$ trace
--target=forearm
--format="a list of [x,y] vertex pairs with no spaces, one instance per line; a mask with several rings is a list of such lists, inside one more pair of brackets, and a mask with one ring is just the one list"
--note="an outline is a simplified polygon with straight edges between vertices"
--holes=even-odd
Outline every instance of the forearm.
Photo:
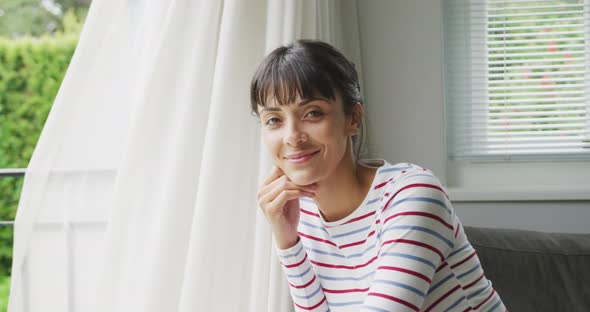
[[316,276],[306,252],[300,240],[298,240],[293,246],[287,249],[276,249],[283,270],[289,284],[290,293],[295,306],[295,311],[328,311],[329,307],[324,293],[319,280]]

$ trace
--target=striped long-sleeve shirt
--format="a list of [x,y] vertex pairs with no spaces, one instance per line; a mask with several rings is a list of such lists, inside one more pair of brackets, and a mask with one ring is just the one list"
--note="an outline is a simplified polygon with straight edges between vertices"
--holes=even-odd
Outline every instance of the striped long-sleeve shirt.
[[431,171],[410,163],[400,163],[393,165],[383,159],[362,160],[370,166],[373,161],[378,168],[369,191],[361,205],[352,213],[341,220],[328,222],[323,219],[315,202],[309,198],[300,198],[301,215],[298,226],[299,240],[295,245],[287,249],[276,249],[287,280],[296,311],[384,311],[507,311],[501,300],[485,275],[476,253],[466,236],[444,188]]

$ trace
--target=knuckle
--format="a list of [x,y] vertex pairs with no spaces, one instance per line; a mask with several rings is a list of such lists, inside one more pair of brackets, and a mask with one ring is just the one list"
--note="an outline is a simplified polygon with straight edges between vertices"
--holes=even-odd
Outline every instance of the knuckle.
[[283,179],[280,183],[280,185],[282,189],[286,189],[289,185],[289,182],[287,180]]

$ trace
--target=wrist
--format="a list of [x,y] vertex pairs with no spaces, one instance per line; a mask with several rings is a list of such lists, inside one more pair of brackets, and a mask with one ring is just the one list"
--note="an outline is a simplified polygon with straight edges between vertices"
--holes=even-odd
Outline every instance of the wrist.
[[277,247],[278,248],[281,250],[285,250],[291,248],[296,245],[299,241],[300,238],[297,234],[294,238],[290,239],[285,239],[281,240],[277,239],[276,241]]

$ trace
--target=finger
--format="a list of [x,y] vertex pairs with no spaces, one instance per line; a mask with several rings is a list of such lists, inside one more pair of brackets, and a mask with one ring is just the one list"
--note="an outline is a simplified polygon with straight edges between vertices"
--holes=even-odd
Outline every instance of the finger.
[[261,195],[260,201],[263,203],[267,203],[271,202],[284,190],[295,189],[299,189],[295,185],[290,182],[286,176],[282,176],[268,184],[262,187],[260,191]]
[[272,214],[282,213],[282,209],[289,200],[296,199],[301,197],[305,197],[309,195],[309,193],[299,190],[283,190],[273,201],[269,203],[268,208],[268,212]]
[[276,165],[273,165],[269,174],[263,181],[261,185],[262,186],[266,185],[270,183],[278,178],[283,175],[284,175],[283,171]]
[[273,201],[282,191],[287,190],[299,190],[309,193],[310,197],[315,195],[315,191],[312,187],[302,186],[298,185],[291,181],[285,176],[283,176],[269,184],[263,187],[260,192],[260,202],[264,203]]
[[317,190],[317,183],[313,183],[306,185],[301,185],[297,184],[291,180],[289,178],[287,175],[283,174],[273,181],[264,186],[261,187],[261,192],[266,192],[275,189],[277,185],[281,184],[286,184],[284,189],[302,189],[309,192],[315,193]]
[[266,197],[265,195],[275,189],[277,185],[284,182],[285,181],[289,181],[287,177],[283,175],[278,177],[272,181],[269,181],[271,177],[275,177],[277,168],[273,167],[271,171],[271,175],[263,181],[263,184],[259,185],[257,196],[257,197],[260,203],[262,197]]

